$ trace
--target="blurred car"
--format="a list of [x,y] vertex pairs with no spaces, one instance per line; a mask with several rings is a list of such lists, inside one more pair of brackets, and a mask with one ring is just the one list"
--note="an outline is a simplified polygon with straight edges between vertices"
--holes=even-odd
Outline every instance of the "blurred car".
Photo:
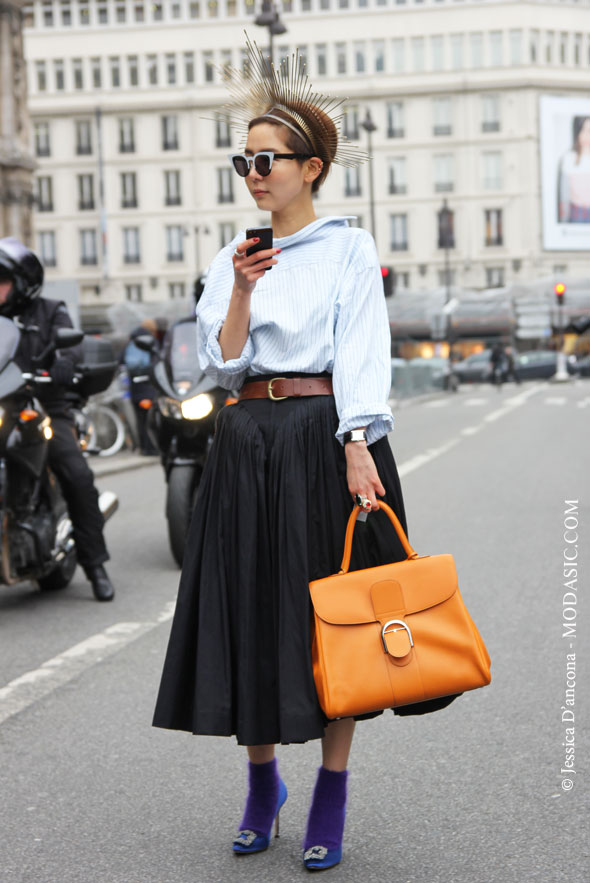
[[487,381],[491,378],[491,349],[486,349],[480,352],[472,354],[454,365],[454,372],[459,381],[463,383],[477,383]]
[[576,374],[583,377],[590,377],[590,355],[587,355],[578,359],[575,366]]
[[432,357],[428,358],[416,357],[409,360],[410,371],[415,372],[415,371],[424,372],[424,378],[426,386],[448,390],[456,390],[458,386],[458,380],[453,370],[450,369],[448,359],[440,357]]
[[[534,351],[523,352],[518,354],[515,367],[519,378],[523,380],[532,379],[547,379],[551,377],[556,373],[557,367],[557,352],[549,350],[536,350]],[[567,362],[567,370],[570,375],[576,374],[579,366],[576,362],[574,357],[568,357]]]

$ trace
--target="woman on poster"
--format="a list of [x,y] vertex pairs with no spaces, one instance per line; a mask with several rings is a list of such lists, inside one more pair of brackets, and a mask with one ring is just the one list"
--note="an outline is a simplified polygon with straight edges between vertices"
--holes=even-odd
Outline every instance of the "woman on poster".
[[573,146],[562,158],[559,165],[558,182],[558,222],[563,223],[590,223],[590,116],[575,116],[573,120]]

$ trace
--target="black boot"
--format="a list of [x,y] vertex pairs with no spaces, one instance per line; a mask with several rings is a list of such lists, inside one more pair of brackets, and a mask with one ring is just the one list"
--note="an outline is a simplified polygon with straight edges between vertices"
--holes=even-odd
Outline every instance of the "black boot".
[[114,597],[115,592],[113,586],[103,565],[98,565],[91,567],[85,568],[86,575],[91,584],[95,598],[99,601],[111,601]]

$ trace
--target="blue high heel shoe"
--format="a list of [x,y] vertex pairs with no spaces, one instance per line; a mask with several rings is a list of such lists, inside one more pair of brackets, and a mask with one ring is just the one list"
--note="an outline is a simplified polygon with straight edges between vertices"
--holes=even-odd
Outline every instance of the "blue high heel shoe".
[[[250,854],[260,852],[266,850],[269,846],[272,830],[272,823],[268,834],[264,835],[248,829],[241,830],[233,842],[233,851],[237,854]],[[279,785],[279,791],[276,812],[274,817],[275,837],[279,837],[279,816],[280,810],[287,798],[288,792],[285,784],[281,778]]]
[[323,846],[314,846],[305,851],[303,858],[303,862],[306,868],[311,871],[328,869],[340,863],[342,856],[342,848],[341,844],[338,848],[329,850]]

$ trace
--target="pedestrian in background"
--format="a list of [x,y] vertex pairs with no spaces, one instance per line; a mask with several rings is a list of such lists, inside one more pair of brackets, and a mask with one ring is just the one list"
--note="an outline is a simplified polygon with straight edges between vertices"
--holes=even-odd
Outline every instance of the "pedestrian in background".
[[240,401],[220,412],[216,436],[204,470],[189,531],[176,609],[153,724],[208,735],[234,736],[248,749],[249,793],[233,851],[242,856],[267,849],[273,824],[288,792],[278,772],[274,745],[322,739],[322,755],[303,843],[303,860],[308,871],[334,867],[341,859],[347,788],[347,765],[355,724],[354,719],[326,720],[318,702],[312,670],[309,581],[338,572],[346,525],[354,501],[373,511],[354,546],[353,569],[406,557],[384,514],[377,511],[382,496],[406,525],[398,473],[387,438],[393,422],[387,400],[391,381],[389,328],[378,255],[371,235],[340,217],[316,218],[313,198],[335,162],[351,166],[365,158],[340,138],[333,118],[336,102],[306,91],[306,77],[268,76],[265,59],[248,43],[249,78],[227,71],[234,101],[225,111],[248,129],[245,153],[232,156],[233,167],[244,180],[259,212],[271,212],[274,246],[249,256],[246,251],[259,240],[241,233],[214,258],[197,311],[201,367],[224,388],[241,388]]
[[[121,355],[121,360],[127,371],[129,382],[131,402],[133,406],[137,429],[140,450],[143,455],[153,456],[158,453],[148,433],[149,412],[153,404],[156,394],[151,379],[151,368],[154,357],[159,351],[167,326],[162,320],[149,318],[143,320],[140,325],[131,332],[130,338]],[[151,353],[140,348],[136,343],[136,338],[149,334],[155,339],[155,350]]]

